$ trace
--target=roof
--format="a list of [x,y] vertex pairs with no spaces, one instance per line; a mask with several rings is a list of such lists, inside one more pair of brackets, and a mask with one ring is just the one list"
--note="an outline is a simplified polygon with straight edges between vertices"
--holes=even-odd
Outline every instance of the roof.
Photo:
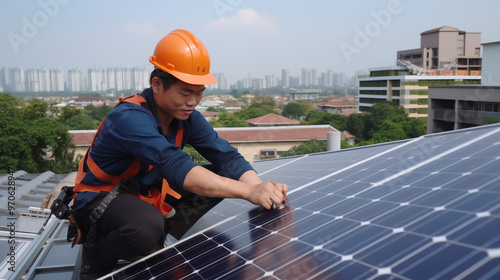
[[329,125],[300,125],[296,126],[284,126],[262,127],[249,127],[227,128],[214,128],[221,138],[226,139],[229,143],[252,142],[262,142],[285,141],[307,141],[312,139],[327,140],[328,132],[336,132],[336,129]]
[[[59,269],[46,279],[70,279],[78,250],[70,250],[70,246],[65,237],[65,223],[58,220],[52,216],[48,221],[49,211],[46,206],[51,204],[49,198],[54,194],[53,190],[63,185],[74,185],[74,174],[55,174],[50,171],[39,173],[27,173],[21,169],[10,174],[0,174],[0,279],[21,279],[24,274],[32,275],[23,279],[34,279],[36,273],[41,275],[57,265]],[[9,196],[7,187],[15,184],[15,190]],[[13,206],[12,212],[7,206]],[[14,262],[7,262],[14,257]],[[65,274],[60,273],[66,268]],[[15,271],[10,270],[14,265]],[[13,257],[7,257],[9,253]],[[12,229],[9,225],[13,225]]]
[[[315,139],[326,140],[328,132],[336,131],[336,129],[328,125],[293,125],[289,126],[279,126],[257,127],[242,127],[220,128],[214,128],[220,137],[231,143],[250,141],[258,142],[277,141],[305,141]],[[73,141],[76,146],[90,146],[90,145],[97,130],[70,130],[69,133],[73,135]]]
[[347,116],[351,115],[352,114],[358,113],[358,110],[356,109],[343,109],[340,113],[340,115]]
[[220,113],[216,112],[209,111],[205,111],[200,113],[204,116],[216,116]]
[[93,140],[94,136],[97,131],[98,130],[69,130],[68,133],[73,136],[73,142],[75,146],[90,146]]
[[439,32],[459,32],[463,33],[466,31],[462,31],[456,28],[448,26],[441,26],[443,27],[436,28],[426,31],[423,32],[419,35],[422,35]]
[[351,101],[340,101],[334,100],[332,101],[325,102],[319,103],[315,103],[314,106],[318,106],[333,107],[348,107],[357,106],[358,104],[358,103]]
[[280,125],[299,124],[300,122],[296,120],[291,119],[272,113],[266,115],[246,120],[246,122],[256,125]]

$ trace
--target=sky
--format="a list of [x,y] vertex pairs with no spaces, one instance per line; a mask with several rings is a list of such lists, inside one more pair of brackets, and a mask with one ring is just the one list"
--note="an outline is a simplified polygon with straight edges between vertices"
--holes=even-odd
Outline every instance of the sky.
[[368,69],[396,65],[396,51],[420,48],[420,32],[444,26],[450,26],[468,32],[481,32],[481,43],[500,41],[500,15],[500,1],[486,0],[469,1],[457,0],[371,0],[347,1],[325,0],[320,1],[274,0],[189,0],[182,1],[152,0],[135,1],[129,0],[32,0],[0,0],[0,67],[83,69],[84,75],[88,68],[99,67],[150,66],[149,59],[158,41],[171,31],[179,28],[189,30],[202,41],[210,53],[212,73],[224,73],[232,82],[245,77],[264,78],[265,74],[281,77],[281,69],[288,69],[291,76],[300,76],[302,68],[315,69],[320,73],[328,70],[349,75]]

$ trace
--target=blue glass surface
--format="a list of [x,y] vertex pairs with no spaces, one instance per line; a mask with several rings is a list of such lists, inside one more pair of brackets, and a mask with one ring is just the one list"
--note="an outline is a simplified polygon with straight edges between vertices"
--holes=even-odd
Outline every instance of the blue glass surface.
[[500,173],[500,124],[424,136],[411,142],[403,141],[343,150],[252,163],[263,179],[283,182],[290,186],[285,208],[275,211],[268,211],[242,200],[226,199],[198,222],[199,229],[187,237],[138,263],[123,268],[107,279],[191,279],[369,279],[377,280],[422,279],[500,279]]

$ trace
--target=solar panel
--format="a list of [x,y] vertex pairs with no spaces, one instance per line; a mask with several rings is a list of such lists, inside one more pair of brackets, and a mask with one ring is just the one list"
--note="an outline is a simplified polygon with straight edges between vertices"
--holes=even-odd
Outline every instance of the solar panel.
[[268,211],[241,200],[227,199],[215,207],[198,222],[185,238],[150,256],[108,275],[105,279],[426,279],[491,279],[500,278],[500,157],[500,125],[492,125],[469,129],[430,135],[411,140],[252,163],[263,179],[279,181],[289,185],[288,201],[282,210]]

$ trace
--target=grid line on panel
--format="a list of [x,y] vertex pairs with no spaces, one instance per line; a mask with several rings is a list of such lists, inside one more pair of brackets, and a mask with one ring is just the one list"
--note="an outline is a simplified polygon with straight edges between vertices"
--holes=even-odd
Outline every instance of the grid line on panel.
[[420,138],[413,139],[407,142],[405,142],[400,145],[398,145],[387,150],[377,154],[369,157],[356,163],[350,165],[346,167],[334,172],[317,179],[300,187],[294,189],[294,190],[290,191],[290,193],[300,190],[318,182],[322,181],[342,172],[350,169],[354,167],[370,161],[382,155],[401,148],[407,145],[410,145],[415,142],[419,141],[422,137],[418,137]]
[[259,173],[259,175],[265,175],[265,174],[273,171],[288,165],[294,162],[302,159],[310,155],[307,154],[306,155],[299,157],[296,159],[294,159],[278,166],[276,166],[270,169]]

